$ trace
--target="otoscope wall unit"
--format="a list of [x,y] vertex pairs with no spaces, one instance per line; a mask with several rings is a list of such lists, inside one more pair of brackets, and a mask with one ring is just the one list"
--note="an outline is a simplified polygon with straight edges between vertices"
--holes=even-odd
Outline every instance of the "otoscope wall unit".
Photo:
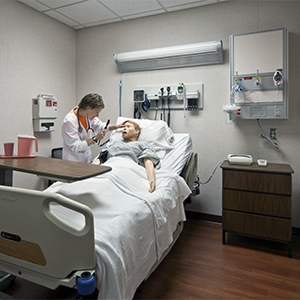
[[203,83],[184,84],[186,83],[179,83],[177,84],[151,85],[152,86],[139,86],[135,88],[133,95],[134,102],[143,102],[148,100],[151,105],[149,108],[151,110],[157,109],[157,107],[161,107],[164,105],[172,110],[198,110],[203,109]]
[[238,119],[288,119],[288,31],[286,27],[280,29],[276,29],[244,34],[239,34],[230,36],[230,106],[239,107],[238,115],[234,116]]

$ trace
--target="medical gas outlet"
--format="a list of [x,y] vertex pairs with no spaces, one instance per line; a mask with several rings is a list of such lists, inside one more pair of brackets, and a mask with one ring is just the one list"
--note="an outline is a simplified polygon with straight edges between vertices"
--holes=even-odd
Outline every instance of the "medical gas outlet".
[[203,109],[203,83],[195,84],[184,84],[180,83],[179,85],[175,85],[153,86],[144,86],[136,87],[133,94],[133,98],[134,102],[144,102],[146,98],[150,101],[151,105],[149,109],[152,110],[156,109],[163,104],[167,107],[168,106],[172,110],[198,110]]
[[33,126],[34,132],[43,132],[54,131],[55,129],[55,121],[57,117],[57,102],[56,98],[52,95],[43,94],[39,94],[37,97],[32,99],[33,103]]

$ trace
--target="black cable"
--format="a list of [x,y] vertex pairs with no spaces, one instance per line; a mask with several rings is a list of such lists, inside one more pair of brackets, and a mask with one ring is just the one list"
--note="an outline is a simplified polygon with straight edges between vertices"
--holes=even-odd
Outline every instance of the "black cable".
[[165,120],[165,116],[164,105],[164,101],[163,97],[164,93],[164,89],[163,87],[159,90],[161,90],[161,120]]
[[105,145],[105,144],[109,142],[109,138],[108,140],[101,144],[100,145],[101,140],[98,141],[98,146],[101,147]]
[[170,92],[171,88],[169,87],[167,87],[168,96],[167,97],[168,110],[168,114],[167,123],[169,127],[170,125]]
[[136,114],[138,111],[138,107],[135,103],[134,106],[134,111],[133,116],[135,120],[136,118]]
[[138,115],[138,119],[141,119],[141,104],[139,101]]

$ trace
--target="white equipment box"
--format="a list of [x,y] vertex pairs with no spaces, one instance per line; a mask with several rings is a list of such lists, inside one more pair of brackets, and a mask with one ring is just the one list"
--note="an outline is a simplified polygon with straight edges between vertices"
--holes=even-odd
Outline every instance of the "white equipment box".
[[39,94],[37,97],[32,99],[33,101],[33,127],[35,132],[39,132],[54,131],[55,129],[55,121],[57,117],[57,101],[55,97],[53,95]]

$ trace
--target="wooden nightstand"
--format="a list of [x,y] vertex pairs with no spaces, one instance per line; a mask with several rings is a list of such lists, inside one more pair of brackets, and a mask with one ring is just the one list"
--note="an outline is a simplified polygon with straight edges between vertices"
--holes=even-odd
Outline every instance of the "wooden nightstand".
[[227,160],[220,166],[223,170],[223,194],[222,241],[224,245],[226,242],[226,232],[232,232],[237,234],[246,235],[287,243],[288,247],[288,257],[292,256],[291,244],[292,238],[291,204],[292,192],[292,178],[291,174],[294,172],[290,165],[270,163],[265,167],[259,167],[256,162],[251,165],[231,165]]

